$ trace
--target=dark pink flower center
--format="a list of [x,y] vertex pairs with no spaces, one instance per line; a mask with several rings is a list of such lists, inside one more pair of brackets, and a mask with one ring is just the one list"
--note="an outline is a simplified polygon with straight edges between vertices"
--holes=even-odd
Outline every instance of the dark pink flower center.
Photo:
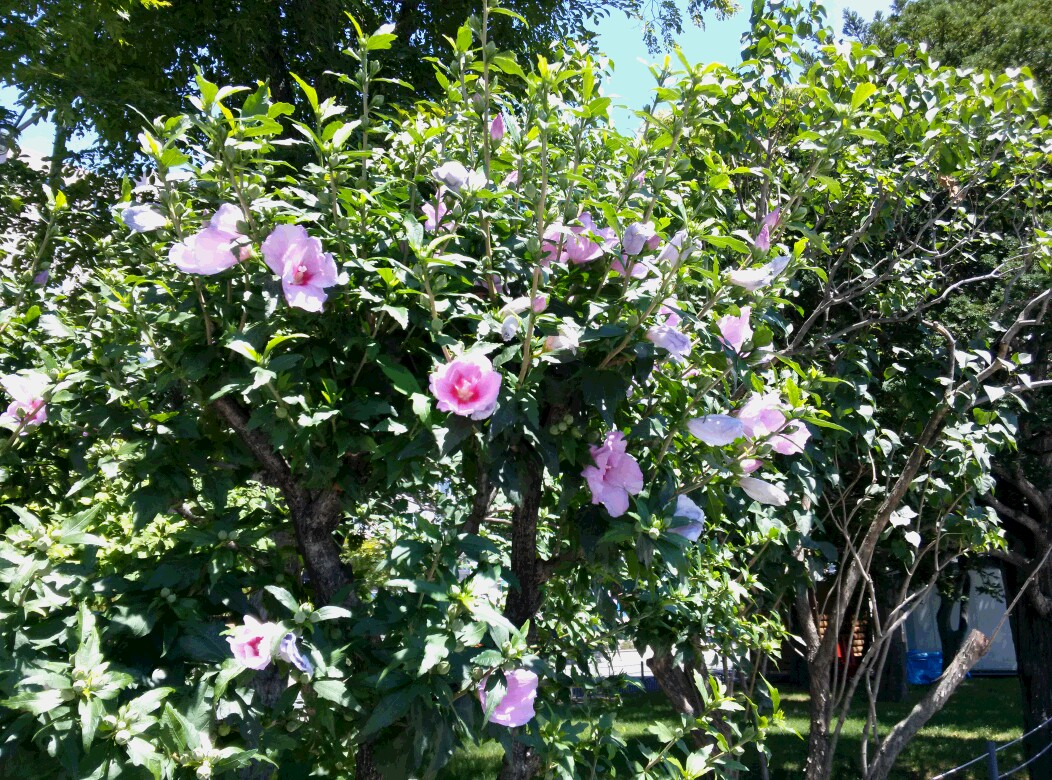
[[301,263],[296,266],[292,276],[292,282],[296,285],[303,285],[309,282],[313,275],[305,263]]
[[263,640],[263,637],[255,637],[243,643],[248,651],[245,655],[250,655],[258,657],[260,653],[259,647]]
[[459,400],[463,402],[470,402],[478,400],[479,394],[476,381],[468,377],[460,377],[455,383],[453,389],[454,393]]

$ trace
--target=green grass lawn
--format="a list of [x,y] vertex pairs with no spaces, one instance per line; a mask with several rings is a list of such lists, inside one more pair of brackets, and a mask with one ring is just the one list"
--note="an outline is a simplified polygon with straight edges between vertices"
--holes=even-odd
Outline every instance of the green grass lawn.
[[[1022,734],[1019,685],[1015,678],[980,678],[965,681],[943,710],[933,718],[901,755],[891,776],[896,780],[925,780],[986,751],[986,741],[1007,742]],[[782,704],[786,717],[786,726],[771,734],[769,743],[774,756],[769,769],[771,780],[788,780],[800,777],[806,757],[806,741],[792,732],[806,735],[808,727],[808,695],[798,690],[782,690]],[[641,694],[626,697],[618,712],[618,728],[626,739],[649,739],[644,731],[652,722],[671,718],[672,713],[661,694]],[[458,753],[440,776],[445,780],[491,780],[498,774],[502,753],[498,743],[491,742],[478,749]],[[859,707],[846,722],[840,740],[833,777],[839,780],[859,777],[859,749],[864,717],[863,707]],[[908,712],[923,694],[924,688],[912,688],[910,699],[900,704],[881,705],[880,718],[883,733]],[[1024,760],[1020,745],[999,753],[1000,771],[1005,772]],[[982,763],[955,776],[955,780],[987,780],[986,767]]]

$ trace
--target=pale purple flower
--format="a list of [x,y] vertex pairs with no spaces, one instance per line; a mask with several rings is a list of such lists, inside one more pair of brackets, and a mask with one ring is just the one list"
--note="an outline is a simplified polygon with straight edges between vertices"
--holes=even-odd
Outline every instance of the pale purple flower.
[[[535,702],[539,681],[538,675],[525,669],[517,669],[505,674],[507,688],[504,697],[496,704],[490,717],[490,722],[510,728],[523,726],[535,717]],[[479,699],[484,711],[487,709],[486,679],[482,679],[478,687]]]
[[0,385],[13,399],[4,413],[0,415],[0,425],[15,428],[21,427],[20,435],[25,436],[30,428],[38,426],[47,420],[46,404],[44,398],[50,386],[50,381],[45,374],[38,372],[30,372],[25,374],[13,374],[0,377]]
[[704,529],[704,514],[700,507],[686,495],[678,495],[673,517],[689,520],[688,524],[670,528],[669,531],[682,536],[691,542],[696,542]]
[[500,335],[503,341],[507,342],[514,338],[517,334],[522,321],[515,315],[506,317],[502,323]]
[[749,322],[752,307],[741,307],[740,315],[736,316],[731,314],[726,315],[719,320],[717,324],[721,335],[720,341],[731,350],[740,353],[744,344],[753,337],[753,330]]
[[303,226],[284,224],[276,227],[262,244],[264,260],[270,269],[281,278],[282,286],[287,303],[291,306],[314,312],[321,311],[328,296],[324,289],[337,284],[338,270],[331,254],[323,252],[321,241],[315,237],[311,237]]
[[739,479],[738,484],[750,498],[764,504],[776,506],[783,506],[788,503],[789,497],[780,487],[764,480],[753,477],[744,476]]
[[763,268],[736,269],[729,272],[728,276],[730,283],[743,288],[747,291],[753,291],[769,284],[773,278],[770,273],[768,267],[764,266]]
[[494,369],[489,359],[480,353],[468,353],[438,367],[430,376],[430,390],[438,401],[438,410],[480,420],[490,416],[495,409],[502,380],[501,374]]
[[462,190],[474,191],[484,188],[487,180],[484,173],[468,168],[458,161],[449,161],[432,170],[432,175],[448,187],[451,191],[458,193]]
[[171,247],[169,257],[178,269],[184,272],[205,275],[214,275],[230,268],[237,264],[241,258],[241,249],[248,239],[237,230],[237,223],[243,220],[244,216],[240,208],[231,204],[222,204],[212,217],[208,226]]
[[692,435],[710,446],[725,446],[746,435],[745,428],[740,420],[730,416],[721,414],[711,414],[689,420],[686,427]]
[[626,228],[622,244],[623,249],[626,254],[632,256],[640,254],[644,248],[655,249],[660,242],[660,237],[657,233],[653,222],[634,222]]
[[685,334],[676,328],[666,324],[653,326],[647,331],[646,338],[657,346],[666,350],[674,361],[679,361],[689,354],[692,348],[692,340]]
[[438,231],[449,232],[453,230],[452,222],[443,224],[443,221],[450,210],[445,204],[444,199],[446,187],[441,185],[435,193],[434,203],[427,203],[423,205],[421,210],[426,218],[424,225],[424,229],[429,232],[434,232]]
[[738,269],[728,272],[729,282],[750,292],[770,284],[788,267],[789,259],[788,255],[780,255],[759,268]]
[[754,392],[739,411],[738,418],[744,427],[747,438],[758,438],[767,436],[782,429],[786,423],[786,418],[782,411],[783,406],[777,394],[773,393],[758,394]]
[[284,635],[279,645],[277,654],[280,659],[291,664],[300,671],[308,674],[312,674],[314,670],[314,666],[310,660],[300,649],[297,643],[297,636],[290,632]]
[[272,657],[272,646],[279,626],[272,623],[259,621],[251,615],[245,615],[243,624],[235,628],[227,640],[236,661],[243,667],[256,670],[262,670],[270,664]]
[[[578,218],[580,225],[569,228],[570,235],[566,235],[566,226],[555,222],[546,229],[541,246],[546,254],[542,260],[543,266],[553,262],[569,261],[575,264],[584,264],[599,258],[605,250],[616,244],[616,235],[611,228],[599,228],[589,212],[582,212]],[[593,240],[588,235],[593,235],[602,239],[601,244]]]
[[121,218],[132,233],[141,233],[148,232],[162,228],[167,224],[167,218],[158,212],[151,206],[146,204],[128,206],[121,214]]
[[606,436],[601,446],[590,446],[590,452],[595,465],[587,467],[582,472],[591,492],[593,504],[603,504],[611,517],[619,517],[629,508],[629,495],[636,495],[643,490],[643,476],[637,461],[625,452],[627,447],[624,435],[618,431],[611,431]]
[[644,278],[651,273],[653,269],[650,263],[643,260],[634,260],[626,253],[622,253],[621,258],[616,258],[611,261],[611,270],[624,276],[629,276],[633,278]]
[[760,229],[754,241],[756,248],[765,253],[770,250],[770,232],[778,225],[780,218],[780,208],[777,208],[768,213],[762,222]]
[[772,259],[766,266],[770,273],[772,280],[783,272],[788,265],[790,260],[789,255],[782,254]]
[[505,122],[502,113],[498,113],[491,122],[490,131],[491,139],[498,142],[501,141],[505,133]]
[[557,334],[546,338],[544,346],[547,351],[557,352],[558,351],[567,351],[576,355],[580,343],[581,329],[575,325],[565,321],[559,328]]
[[645,172],[641,171],[632,177],[632,181],[636,183],[637,185],[642,186],[645,181]]
[[658,316],[660,321],[663,316],[664,320],[659,323],[672,327],[677,327],[683,319],[680,315],[680,310],[673,301],[669,301],[661,306]]
[[32,281],[33,284],[39,286],[45,286],[49,280],[50,276],[49,268],[44,270],[35,275]]
[[697,241],[692,241],[686,244],[687,238],[687,234],[685,230],[680,230],[673,237],[658,256],[657,261],[660,264],[677,264],[696,250],[700,249],[701,245]]
[[777,432],[771,439],[771,446],[774,451],[784,455],[793,455],[802,453],[811,434],[806,425],[801,420],[793,420]]
[[519,170],[514,170],[507,174],[501,183],[501,187],[508,188],[517,186],[519,182]]
[[763,464],[762,460],[755,458],[745,458],[740,461],[740,466],[742,473],[747,475],[753,473],[761,468]]

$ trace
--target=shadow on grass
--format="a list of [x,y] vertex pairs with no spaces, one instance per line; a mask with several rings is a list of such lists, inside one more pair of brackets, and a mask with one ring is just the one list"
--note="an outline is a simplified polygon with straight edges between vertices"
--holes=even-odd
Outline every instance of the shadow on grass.
[[[1020,686],[1015,678],[978,678],[965,681],[943,710],[914,738],[900,757],[890,777],[894,780],[925,780],[985,753],[987,739],[1003,744],[1021,735]],[[797,780],[801,777],[807,753],[808,699],[806,692],[790,689],[782,691],[782,706],[786,716],[785,726],[769,733],[768,743],[772,754],[770,780]],[[661,694],[640,694],[625,697],[617,712],[617,728],[626,740],[641,740],[656,743],[644,732],[655,721],[673,721],[673,712]],[[459,751],[440,775],[441,780],[493,780],[499,772],[503,752],[497,742],[488,742],[480,748]],[[860,777],[860,748],[865,708],[857,706],[845,723],[838,746],[833,778],[843,780]],[[913,688],[907,702],[881,705],[879,716],[882,735],[908,713],[925,692],[925,688]],[[1017,746],[998,754],[1002,774],[1023,761],[1022,750]],[[988,780],[985,765],[980,763],[954,776],[954,780]],[[756,768],[756,758],[754,754],[745,758],[745,763]]]

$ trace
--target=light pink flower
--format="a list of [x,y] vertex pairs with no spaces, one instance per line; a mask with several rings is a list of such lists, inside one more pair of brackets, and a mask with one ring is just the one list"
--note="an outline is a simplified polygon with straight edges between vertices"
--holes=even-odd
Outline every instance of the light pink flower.
[[38,372],[30,372],[26,374],[14,374],[0,377],[0,385],[13,399],[4,413],[0,415],[0,424],[13,428],[21,427],[20,436],[26,435],[29,428],[38,426],[47,420],[46,404],[44,399],[51,382],[45,374]]
[[780,218],[780,208],[777,208],[768,213],[762,222],[760,229],[755,239],[755,246],[762,252],[767,252],[770,248],[770,232],[778,225]]
[[222,204],[212,217],[208,226],[171,247],[169,257],[176,267],[183,272],[205,275],[214,275],[230,268],[240,261],[240,248],[248,239],[237,230],[237,223],[245,218],[240,208],[231,204]]
[[783,506],[788,503],[789,497],[779,486],[758,478],[744,476],[739,479],[738,484],[750,498],[764,504],[776,506]]
[[[518,669],[506,673],[507,689],[505,695],[495,706],[490,718],[490,722],[510,728],[523,726],[535,717],[535,703],[539,681],[538,675],[525,669]],[[484,678],[479,685],[478,692],[483,711],[487,708],[486,680]]]
[[[541,246],[545,254],[541,264],[546,265],[552,262],[568,261],[577,264],[588,263],[600,257],[606,249],[612,247],[616,242],[616,235],[611,228],[599,228],[589,212],[582,212],[577,220],[582,224],[568,228],[570,235],[566,235],[566,226],[555,222],[546,229]],[[587,236],[594,235],[602,239],[600,244]]]
[[338,270],[331,254],[323,252],[321,241],[309,235],[303,226],[283,224],[276,227],[262,244],[264,260],[270,269],[281,278],[283,290],[287,303],[291,306],[314,312],[321,311],[327,298],[325,289],[337,283]]
[[802,453],[811,435],[806,425],[801,420],[793,420],[775,434],[771,440],[771,446],[774,451],[784,455],[793,455]]
[[446,187],[440,185],[435,194],[433,203],[431,202],[424,204],[421,209],[426,218],[424,225],[424,229],[429,232],[434,232],[439,231],[446,232],[450,232],[454,229],[452,223],[443,224],[443,220],[450,210],[445,204],[444,199]]
[[495,409],[502,380],[501,374],[493,368],[489,358],[479,353],[468,353],[438,367],[430,376],[430,390],[438,401],[438,410],[481,420],[491,415]]
[[656,232],[653,221],[633,223],[626,228],[622,244],[623,249],[626,254],[632,256],[640,254],[644,248],[655,249],[660,242],[660,237]]
[[505,133],[505,123],[502,113],[498,113],[491,122],[490,133],[492,140],[499,142],[501,141]]
[[272,648],[277,632],[280,628],[277,624],[259,621],[251,615],[245,615],[243,624],[235,628],[227,640],[236,661],[243,667],[256,670],[262,670],[270,664],[272,657]]
[[582,475],[586,480],[592,495],[592,504],[604,504],[611,517],[618,517],[628,510],[629,496],[638,494],[643,488],[643,476],[637,461],[626,453],[626,444],[624,435],[618,431],[611,431],[606,436],[602,445],[589,447],[595,465],[584,468]]
[[534,297],[531,303],[531,307],[534,313],[542,313],[547,309],[548,303],[548,295],[542,294]]
[[747,438],[758,438],[767,436],[782,429],[786,423],[786,418],[782,411],[783,406],[777,394],[773,393],[758,394],[754,392],[738,413],[738,419],[743,424]]
[[689,433],[710,446],[725,446],[746,435],[744,426],[740,420],[730,416],[721,414],[711,414],[688,421],[687,426]]
[[501,183],[501,187],[508,188],[517,186],[519,182],[519,170],[514,170],[507,174]]
[[721,334],[721,342],[731,350],[740,353],[743,346],[753,335],[753,330],[749,322],[752,307],[742,307],[739,317],[731,314],[726,315],[718,321],[718,327]]

